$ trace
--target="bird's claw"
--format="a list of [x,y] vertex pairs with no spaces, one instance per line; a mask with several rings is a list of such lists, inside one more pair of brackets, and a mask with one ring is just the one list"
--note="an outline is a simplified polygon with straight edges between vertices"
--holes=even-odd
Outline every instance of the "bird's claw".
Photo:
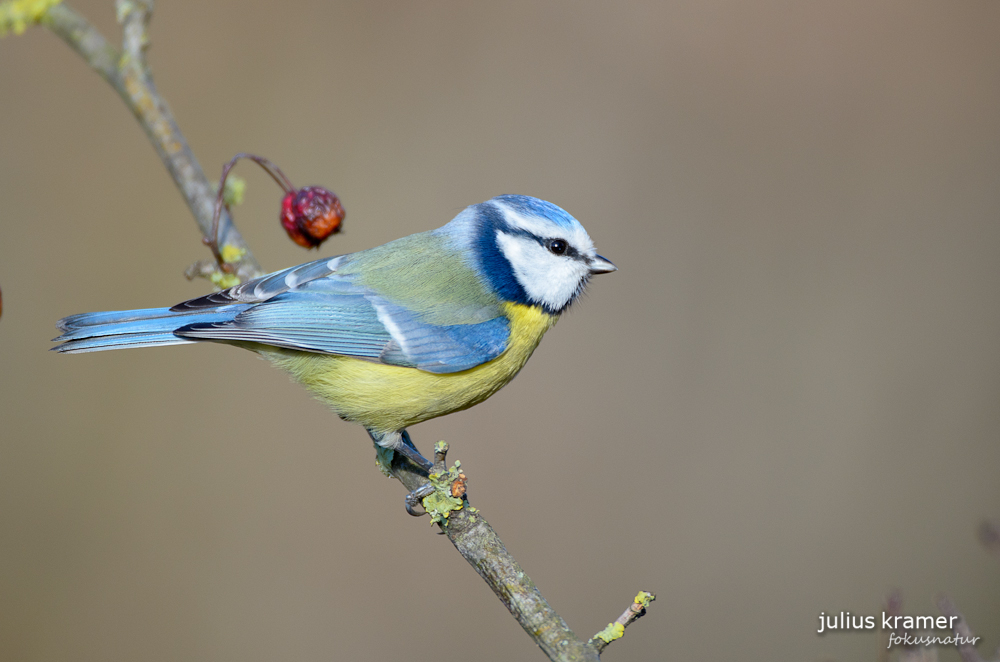
[[419,505],[422,507],[422,500],[433,493],[435,489],[431,483],[427,483],[406,495],[404,502],[407,513],[415,517],[426,515],[427,511],[417,512],[413,509]]

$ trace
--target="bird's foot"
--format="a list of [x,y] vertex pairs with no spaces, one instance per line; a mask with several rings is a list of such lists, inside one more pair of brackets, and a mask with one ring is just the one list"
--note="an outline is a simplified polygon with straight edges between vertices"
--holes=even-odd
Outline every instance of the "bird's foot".
[[427,511],[419,512],[414,509],[418,506],[423,507],[422,503],[423,499],[429,496],[435,492],[435,486],[429,482],[406,495],[404,502],[405,509],[410,516],[418,517],[427,514]]
[[[446,466],[446,458],[449,447],[445,441],[438,441],[435,445],[435,461],[428,472],[433,482],[428,482],[405,496],[405,510],[412,516],[421,516],[428,513],[426,509],[422,512],[418,512],[414,509],[419,505],[423,507],[422,501],[440,488],[442,483],[447,483],[447,479],[451,477]],[[464,495],[466,478],[464,474],[459,473],[449,485],[449,492],[458,498]],[[439,480],[442,476],[447,478],[443,481]],[[461,488],[454,487],[460,483]],[[456,463],[456,471],[460,464]]]
[[[429,481],[406,495],[404,502],[405,510],[412,516],[430,515],[432,524],[446,520],[452,511],[461,510],[465,505],[465,499],[467,478],[462,472],[460,462],[456,461],[453,467],[448,468],[446,462],[448,447],[446,442],[440,441],[435,444],[434,462],[429,461],[420,454],[413,444],[406,429],[392,434],[398,435],[391,446],[387,434],[368,430],[376,445],[378,465],[389,476],[394,453],[398,453],[425,474]],[[423,513],[417,510],[418,505],[422,507]],[[413,472],[412,468],[403,470]]]
[[439,441],[435,446],[435,461],[428,477],[429,482],[406,496],[405,506],[408,513],[415,516],[422,514],[414,510],[417,503],[421,504],[425,512],[431,516],[431,523],[443,523],[455,511],[463,509],[467,504],[465,500],[467,478],[461,469],[461,463],[456,461],[453,467],[448,468],[446,462],[448,447],[447,442]]

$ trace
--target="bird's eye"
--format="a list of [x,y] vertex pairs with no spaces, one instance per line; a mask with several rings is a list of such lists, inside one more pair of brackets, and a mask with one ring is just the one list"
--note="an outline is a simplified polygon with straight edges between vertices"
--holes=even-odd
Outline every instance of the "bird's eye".
[[566,252],[568,247],[567,242],[561,239],[555,239],[548,242],[547,246],[550,251],[554,254],[558,255],[562,255]]

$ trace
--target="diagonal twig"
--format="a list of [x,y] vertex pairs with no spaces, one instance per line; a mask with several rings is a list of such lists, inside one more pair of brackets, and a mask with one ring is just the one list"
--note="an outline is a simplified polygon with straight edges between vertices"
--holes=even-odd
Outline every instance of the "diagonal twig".
[[[595,646],[579,638],[543,597],[535,584],[506,549],[499,537],[479,511],[469,506],[467,500],[459,508],[437,523],[457,550],[485,581],[525,631],[552,661],[599,661],[599,651]],[[411,492],[428,484],[428,478],[421,474],[414,465],[397,453],[388,470]],[[446,447],[439,443],[435,457],[435,471],[444,471]]]
[[636,596],[631,604],[614,623],[610,623],[605,629],[595,635],[589,642],[600,654],[611,642],[623,637],[625,628],[646,614],[646,609],[657,596],[645,591],[640,591]]
[[535,584],[506,549],[499,537],[479,511],[469,505],[466,495],[467,478],[457,464],[451,471],[446,468],[447,443],[438,442],[435,447],[435,460],[430,479],[418,471],[416,467],[399,454],[395,454],[387,470],[411,492],[432,484],[437,488],[443,487],[455,505],[442,514],[436,511],[434,519],[458,551],[486,582],[526,632],[552,661],[596,661],[610,642],[621,637],[625,628],[644,614],[647,607],[656,597],[642,590],[616,622],[587,642],[579,638],[543,597]]
[[[166,102],[157,91],[145,59],[145,52],[148,45],[147,27],[154,4],[152,0],[117,0],[118,17],[123,26],[123,48],[121,52],[84,18],[64,3],[50,7],[42,17],[41,22],[64,41],[116,90],[143,128],[187,203],[204,238],[210,236],[215,196],[215,190],[207,178],[180,130]],[[264,273],[228,213],[222,213],[219,230],[220,244],[234,247],[232,254],[240,256],[234,270],[238,278],[244,281]]]

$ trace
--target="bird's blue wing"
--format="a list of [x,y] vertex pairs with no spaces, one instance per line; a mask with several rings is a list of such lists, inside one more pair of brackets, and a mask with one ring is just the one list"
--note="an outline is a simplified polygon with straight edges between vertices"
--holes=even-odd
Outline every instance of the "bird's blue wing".
[[[461,372],[496,358],[506,349],[509,336],[509,323],[497,307],[490,315],[478,310],[478,318],[491,317],[478,323],[439,324],[428,322],[425,317],[355,282],[353,277],[337,275],[335,258],[300,266],[235,288],[176,306],[176,311],[258,301],[229,320],[184,326],[174,332],[182,338],[253,342],[311,352],[350,356],[437,373]],[[310,280],[300,280],[303,274],[313,276]]]
[[380,356],[380,360],[388,364],[412,366],[433,373],[448,373],[466,370],[496,358],[506,349],[509,337],[509,323],[506,317],[499,316],[483,322],[472,324],[436,325],[422,321],[418,315],[402,307],[377,298],[374,303],[384,325],[388,327],[393,337],[393,341]]
[[207,323],[195,323],[176,329],[175,334],[185,338],[252,342],[313,352],[345,355],[377,360],[388,344],[392,342],[392,336],[380,321],[374,308],[364,296],[357,294],[317,294],[286,292],[249,308],[229,320]]

